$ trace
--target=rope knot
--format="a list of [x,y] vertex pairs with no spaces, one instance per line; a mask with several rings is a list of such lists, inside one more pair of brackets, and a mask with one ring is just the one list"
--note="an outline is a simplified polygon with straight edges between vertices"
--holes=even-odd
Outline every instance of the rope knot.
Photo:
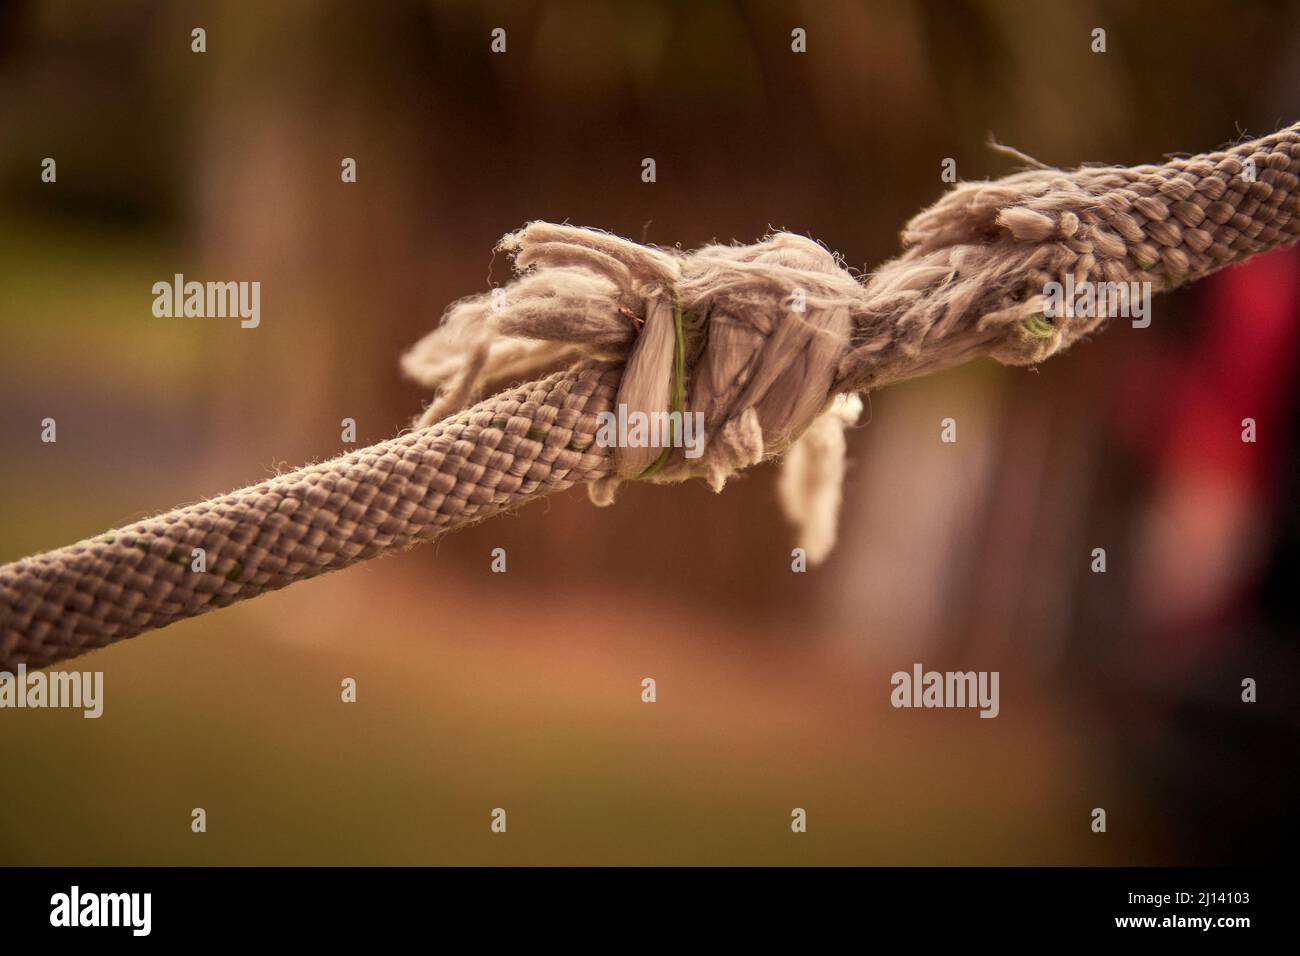
[[[1042,166],[989,182],[959,184],[906,225],[903,252],[859,284],[826,249],[806,238],[779,232],[753,245],[711,245],[685,254],[641,245],[600,231],[538,222],[505,237],[500,247],[513,254],[520,274],[507,287],[453,303],[442,324],[402,358],[407,375],[439,390],[418,423],[426,426],[468,405],[484,381],[520,378],[580,356],[625,363],[614,415],[618,428],[607,474],[591,481],[592,500],[607,504],[623,480],[677,481],[701,475],[717,490],[736,472],[767,457],[786,454],[785,510],[800,523],[809,560],[818,559],[817,528],[830,515],[829,549],[844,463],[843,429],[856,420],[862,403],[842,396],[932,373],[986,354],[1010,365],[1037,364],[1097,330],[1109,318],[1140,300],[1145,319],[1150,294],[1199,277],[1243,257],[1296,237],[1300,219],[1291,214],[1300,163],[1300,126],[1225,151],[1148,167],[1085,167],[1067,172]],[[1081,309],[1049,310],[1050,288],[1088,283]],[[1259,180],[1236,181],[1247,159],[1259,170]],[[1259,228],[1242,230],[1252,216]]]
[[[538,222],[505,237],[499,247],[513,255],[519,275],[508,287],[459,301],[449,309],[442,324],[402,359],[407,374],[442,391],[419,421],[427,425],[469,403],[484,380],[521,376],[578,356],[625,362],[618,398],[597,440],[612,447],[612,473],[590,485],[595,503],[610,504],[620,482],[635,479],[669,483],[702,476],[718,492],[735,472],[786,452],[823,412],[840,432],[857,418],[860,401],[829,408],[852,335],[852,309],[863,293],[860,285],[828,250],[808,238],[780,232],[749,246],[710,245],[685,254],[639,244],[596,230]],[[821,435],[813,446],[831,451],[800,458],[802,494],[837,503],[844,447]],[[786,502],[791,514],[806,514],[809,509]],[[816,561],[823,546],[806,546]]]

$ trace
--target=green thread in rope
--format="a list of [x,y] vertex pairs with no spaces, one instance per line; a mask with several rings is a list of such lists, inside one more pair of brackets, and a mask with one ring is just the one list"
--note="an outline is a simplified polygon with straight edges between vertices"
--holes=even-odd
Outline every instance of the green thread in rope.
[[1030,338],[1049,338],[1057,332],[1056,327],[1041,314],[1029,317],[1020,324],[1025,335]]

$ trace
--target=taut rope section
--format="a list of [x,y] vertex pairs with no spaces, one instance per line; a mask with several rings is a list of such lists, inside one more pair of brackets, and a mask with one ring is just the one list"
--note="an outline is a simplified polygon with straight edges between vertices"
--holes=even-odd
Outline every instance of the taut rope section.
[[[597,231],[537,222],[503,240],[521,273],[508,287],[455,303],[441,325],[403,359],[407,373],[439,390],[414,433],[53,552],[0,567],[0,671],[45,664],[422,540],[584,481],[599,504],[611,501],[617,482],[652,472],[654,482],[704,476],[719,490],[731,473],[768,457],[787,456],[781,495],[813,559],[832,545],[847,428],[862,407],[854,392],[933,372],[983,354],[1020,366],[1040,362],[1100,327],[1105,315],[1045,316],[1047,282],[1149,282],[1156,292],[1300,237],[1300,125],[1226,150],[1150,166],[1033,170],[992,182],[960,185],[906,226],[903,253],[860,284],[829,251],[808,239],[782,233],[750,246],[709,246],[687,254],[644,246]],[[660,465],[657,450],[601,447],[595,440],[604,412],[664,413],[677,403],[685,349],[686,408],[703,416],[708,443],[698,459],[676,450]],[[460,411],[487,381],[524,377],[560,361],[578,364]],[[206,550],[207,571],[190,570],[193,548]]]
[[[176,510],[92,539],[0,568],[0,671],[46,665],[122,639],[425,540],[495,514],[513,504],[602,477],[610,468],[609,450],[593,445],[598,412],[609,409],[621,375],[617,366],[588,364],[506,391],[440,423],[246,489]],[[205,549],[207,572],[191,571],[193,548]]]

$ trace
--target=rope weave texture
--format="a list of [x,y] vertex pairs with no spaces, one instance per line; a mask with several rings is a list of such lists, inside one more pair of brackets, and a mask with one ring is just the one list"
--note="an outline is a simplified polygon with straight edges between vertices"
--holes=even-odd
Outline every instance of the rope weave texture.
[[[608,450],[593,445],[597,412],[609,408],[621,374],[618,367],[587,365],[509,390],[443,422],[231,494],[183,508],[0,569],[0,670],[43,666],[133,635],[422,541],[495,514],[509,506],[603,476],[609,465]],[[191,571],[192,548],[205,548],[207,572]]]

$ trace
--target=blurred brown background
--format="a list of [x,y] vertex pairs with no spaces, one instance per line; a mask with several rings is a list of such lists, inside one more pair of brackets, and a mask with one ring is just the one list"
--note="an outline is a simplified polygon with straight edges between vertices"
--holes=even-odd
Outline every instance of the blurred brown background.
[[[59,711],[0,711],[0,864],[246,863],[1219,863],[1281,855],[1296,753],[1297,358],[1300,264],[1293,249],[1156,300],[1152,329],[1115,328],[1034,371],[982,363],[871,395],[865,426],[853,432],[841,545],[822,569],[790,573],[791,534],[776,508],[773,467],[760,468],[715,497],[704,487],[626,487],[614,509],[595,511],[579,490],[408,553],[317,580],[69,663],[105,671],[105,716]],[[391,436],[428,398],[397,375],[397,356],[434,324],[448,302],[509,278],[494,242],[529,219],[565,220],[667,245],[760,238],[771,226],[814,235],[864,272],[896,252],[901,223],[941,193],[940,162],[952,156],[963,180],[1003,175],[1015,167],[985,145],[989,134],[1051,164],[1144,162],[1264,133],[1300,119],[1300,4],[1234,3],[466,2],[9,2],[0,7],[0,561],[14,560],[341,451],[339,419],[355,418],[361,445]],[[1001,671],[1001,716],[891,709],[889,675],[912,666]],[[151,285],[180,271],[188,278],[262,282],[262,327],[243,331],[234,320],[153,318]],[[489,834],[491,808],[508,809],[509,834]],[[958,419],[958,444],[939,443],[940,419]],[[1091,808],[1107,808],[1109,833],[1090,833]],[[358,704],[339,703],[340,680],[358,680]],[[1242,678],[1259,680],[1259,704],[1240,702]],[[790,834],[794,806],[808,809],[809,833]],[[190,833],[190,808],[206,808],[209,832]],[[1238,440],[1245,416],[1260,422],[1257,445]],[[40,443],[42,418],[58,420],[58,444]],[[357,158],[358,183],[340,183],[342,158]],[[1094,547],[1107,548],[1108,573],[1089,573]],[[495,547],[508,550],[508,574],[489,573]],[[507,30],[507,53],[488,52],[492,28]],[[658,703],[639,702],[645,676],[658,680]],[[45,156],[57,158],[58,183],[39,181]],[[207,53],[190,52],[192,28],[207,29]],[[791,53],[792,28],[807,30],[808,53]],[[1090,52],[1093,28],[1107,29],[1107,53]],[[642,158],[656,158],[658,182],[641,182]]]

